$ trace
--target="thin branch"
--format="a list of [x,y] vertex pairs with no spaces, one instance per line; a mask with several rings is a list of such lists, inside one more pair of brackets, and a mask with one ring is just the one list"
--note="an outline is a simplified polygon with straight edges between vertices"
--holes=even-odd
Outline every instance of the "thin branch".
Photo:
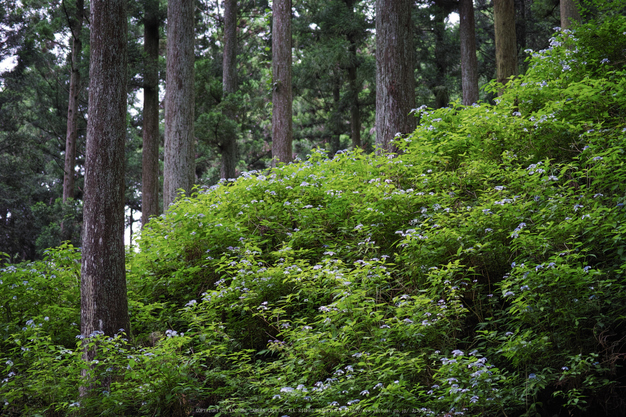
[[63,0],[62,3],[63,10],[65,14],[68,24],[70,30],[72,34],[72,36],[75,40],[79,40],[78,39],[79,34],[76,34],[74,30],[74,23],[72,19],[70,17],[65,4],[65,1]]

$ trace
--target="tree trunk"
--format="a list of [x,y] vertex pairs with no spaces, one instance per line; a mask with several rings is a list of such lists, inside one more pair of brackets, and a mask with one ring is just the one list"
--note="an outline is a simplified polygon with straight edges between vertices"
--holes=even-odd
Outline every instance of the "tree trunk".
[[181,189],[189,193],[195,181],[194,118],[194,0],[170,0],[168,4],[167,23],[167,57],[166,80],[165,115],[165,142],[163,208],[165,212],[177,197],[177,192]]
[[439,0],[435,0],[434,7],[431,7],[433,19],[433,31],[435,38],[434,54],[435,58],[436,78],[437,84],[432,86],[432,91],[435,97],[435,108],[440,108],[447,107],[449,103],[449,93],[445,82],[447,70],[447,59],[448,51],[445,43],[446,29],[446,19],[449,14],[448,6],[445,1]]
[[342,82],[340,78],[336,78],[333,88],[333,111],[330,117],[331,132],[330,151],[331,156],[335,155],[340,149],[341,144],[340,142],[342,118],[342,112],[340,108],[340,91]]
[[[236,60],[237,38],[236,34],[237,24],[237,0],[224,0],[224,44],[223,67],[223,94],[225,99],[230,94],[234,94],[237,90],[237,64]],[[221,178],[236,178],[237,149],[237,138],[234,136],[224,137],[221,148],[221,170],[220,174]],[[232,120],[235,119],[235,110],[228,106],[225,110],[225,116]]]
[[[513,77],[517,75],[517,49],[515,27],[515,15],[514,0],[494,0],[494,20],[495,32],[496,54],[496,62],[497,82],[504,85]],[[502,95],[502,90],[500,90],[498,95]]]
[[72,36],[71,73],[70,79],[68,109],[64,173],[63,192],[63,200],[64,204],[68,199],[74,198],[75,184],[75,170],[76,148],[78,133],[78,105],[80,89],[80,75],[79,64],[81,59],[82,47],[81,34],[83,22],[84,4],[84,0],[76,0],[76,14],[74,19],[70,23],[70,28]]
[[475,25],[473,0],[459,0],[460,29],[461,55],[463,105],[470,105],[475,103],[479,100],[478,77],[478,69],[476,53]]
[[[359,61],[357,57],[357,44],[358,32],[352,31],[347,37],[350,44],[348,50],[350,62],[347,71],[350,99],[350,115],[351,137],[353,149],[362,147],[361,136],[361,125],[359,100],[359,94],[360,86],[358,83],[358,73]],[[344,0],[349,12],[351,21],[355,19],[355,12],[354,10],[355,0]]]
[[[126,89],[127,79],[127,39],[126,0],[91,0],[91,28],[90,43],[91,53],[84,195],[84,217],[81,278],[81,333],[86,337],[96,331],[112,336],[122,328],[128,331],[129,323],[126,288],[124,234],[125,217],[124,210],[124,175],[127,103]],[[92,360],[93,350],[86,350],[85,357],[87,361]]]
[[129,247],[132,248],[133,244],[133,232],[134,216],[132,207],[129,207],[128,227],[129,229]]
[[356,53],[356,43],[354,39],[350,39],[350,44],[349,51],[351,63],[347,70],[350,93],[350,109],[351,117],[350,119],[352,144],[353,148],[358,148],[362,147],[360,132],[361,127],[360,116],[360,111],[358,98],[359,94],[359,86],[357,82],[357,67],[358,65]]
[[150,217],[159,215],[159,145],[160,141],[159,134],[159,81],[158,66],[159,44],[159,32],[158,1],[154,0],[145,3],[144,32],[144,49],[145,55],[143,125],[142,178],[142,227],[149,221]]
[[[525,51],[527,48],[527,20],[532,16],[528,16],[527,9],[527,5],[526,3],[530,0],[514,0],[515,14],[515,19],[517,50],[520,51]],[[519,68],[518,69],[518,73],[520,73]]]
[[273,104],[272,125],[272,144],[273,166],[280,162],[289,163],[293,160],[292,141],[292,84],[291,79],[292,55],[291,46],[292,42],[291,27],[291,0],[274,0],[273,7],[272,52],[273,93],[272,100]]
[[560,6],[561,28],[564,29],[569,29],[573,23],[581,23],[581,17],[577,5],[576,0],[560,0]]
[[392,152],[396,150],[392,143],[397,132],[403,134],[412,132],[416,126],[415,118],[410,112],[415,106],[415,84],[413,59],[411,10],[412,0],[376,0],[376,123],[376,144],[379,149]]

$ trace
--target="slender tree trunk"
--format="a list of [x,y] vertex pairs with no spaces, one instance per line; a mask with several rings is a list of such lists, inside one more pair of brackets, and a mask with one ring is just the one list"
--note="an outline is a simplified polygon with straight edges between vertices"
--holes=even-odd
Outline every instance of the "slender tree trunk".
[[[504,85],[513,77],[517,75],[517,49],[515,27],[515,15],[514,0],[494,0],[494,8],[496,55],[496,67],[497,73],[496,77],[498,82]],[[498,93],[501,95],[502,91]]]
[[376,0],[376,112],[376,144],[379,149],[392,152],[396,150],[393,144],[393,139],[397,133],[403,134],[412,132],[416,125],[415,117],[409,113],[415,106],[415,87],[412,38],[411,8],[412,0]]
[[133,244],[133,224],[135,223],[133,215],[133,211],[132,207],[129,207],[128,227],[129,227],[129,247],[132,248]]
[[354,39],[350,39],[350,44],[349,51],[351,63],[347,70],[350,93],[350,112],[351,116],[350,119],[352,144],[353,148],[358,148],[362,146],[360,132],[361,127],[360,116],[360,111],[358,98],[359,94],[359,86],[357,82],[357,67],[358,65],[356,53],[356,44]]
[[[352,31],[347,37],[350,44],[348,49],[350,62],[347,72],[350,95],[350,115],[351,137],[353,148],[357,148],[362,147],[361,136],[361,127],[359,99],[359,94],[360,86],[358,83],[358,73],[359,61],[357,57],[357,39],[358,33]],[[349,12],[351,21],[355,18],[355,12],[354,10],[355,0],[344,0]]]
[[478,67],[476,53],[476,48],[475,25],[473,0],[459,0],[460,31],[461,51],[462,89],[463,97],[462,104],[469,105],[476,103],[479,99],[478,78]]
[[160,141],[159,132],[159,81],[158,66],[159,44],[159,29],[158,0],[152,0],[145,3],[144,36],[145,68],[144,77],[143,134],[142,169],[142,227],[148,222],[150,217],[159,215],[159,145]]
[[168,4],[167,23],[167,57],[165,111],[165,144],[163,206],[165,212],[177,196],[177,192],[181,189],[189,193],[195,181],[194,98],[194,0],[170,0]]
[[[236,60],[237,40],[236,32],[237,26],[237,0],[224,0],[224,40],[223,75],[223,91],[225,99],[230,94],[234,94],[237,90],[237,64]],[[237,149],[237,137],[224,137],[221,148],[221,170],[220,174],[221,178],[236,178]],[[235,119],[235,112],[233,108],[226,108],[224,115],[230,119]]]
[[434,17],[433,26],[433,30],[435,37],[435,48],[434,52],[437,84],[433,86],[432,90],[435,97],[435,108],[440,108],[447,107],[449,103],[449,95],[447,87],[445,83],[447,70],[447,47],[445,43],[446,25],[445,20],[449,13],[445,1],[435,0],[434,7],[431,8]]
[[64,204],[69,198],[74,198],[75,184],[75,170],[76,148],[78,133],[78,105],[80,89],[80,73],[79,66],[81,58],[82,48],[81,34],[83,22],[84,4],[84,0],[76,0],[76,14],[70,25],[72,37],[71,71],[69,91],[67,124],[63,192],[63,200]]
[[228,94],[237,92],[237,53],[237,0],[224,0],[224,47],[223,70],[223,91]]
[[527,40],[527,29],[526,22],[528,18],[527,13],[527,4],[528,0],[514,0],[514,4],[516,16],[515,19],[516,34],[517,50],[522,51],[526,50]]
[[330,151],[331,155],[335,155],[339,151],[340,147],[340,140],[341,130],[342,116],[340,106],[340,90],[342,82],[338,77],[334,83],[333,90],[333,111],[330,118],[331,130],[331,144]]
[[[527,51],[527,46],[528,36],[527,21],[530,17],[528,11],[528,3],[533,1],[531,0],[514,0],[514,4],[516,16],[515,19],[517,51]],[[517,73],[525,73],[528,63],[518,54],[517,58],[518,62]]]
[[560,0],[560,6],[561,28],[564,29],[569,29],[573,23],[581,23],[581,17],[578,9],[576,0]]
[[[126,89],[127,63],[127,39],[126,0],[91,0],[91,27],[90,44],[91,50],[89,96],[84,196],[84,222],[82,248],[81,289],[81,333],[86,337],[96,331],[112,336],[122,328],[128,331],[129,323],[126,288],[124,234],[125,217],[124,210],[124,175],[127,103]],[[96,351],[85,349],[85,360],[90,361]]]
[[273,91],[272,138],[272,144],[273,164],[275,165],[279,162],[289,163],[293,160],[292,141],[292,84],[291,80],[292,54],[291,48],[292,44],[291,23],[291,0],[274,0],[273,7],[272,55]]

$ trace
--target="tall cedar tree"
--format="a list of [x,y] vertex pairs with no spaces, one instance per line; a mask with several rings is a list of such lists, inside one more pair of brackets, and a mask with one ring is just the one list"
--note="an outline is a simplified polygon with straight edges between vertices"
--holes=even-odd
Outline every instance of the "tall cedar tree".
[[[223,66],[223,92],[224,98],[237,91],[237,64],[236,60],[237,38],[237,0],[224,0],[224,43]],[[221,178],[236,178],[237,149],[237,140],[236,136],[229,135],[224,138],[220,148],[221,154],[221,167],[220,174]],[[225,116],[231,119],[235,119],[235,110],[229,105],[225,111]]]
[[195,181],[194,97],[194,0],[170,0],[168,4],[167,19],[167,47],[166,80],[165,115],[165,140],[163,206],[164,212],[175,199],[179,188],[189,193]]
[[403,134],[412,132],[416,126],[415,118],[410,112],[415,106],[415,86],[412,37],[411,6],[413,2],[409,0],[376,0],[376,7],[376,144],[381,150],[394,152],[393,139],[397,133]]
[[473,0],[459,0],[460,33],[461,55],[462,101],[463,105],[470,105],[475,103],[479,100],[478,77],[478,67],[476,53],[476,41],[474,11]]
[[[129,326],[125,269],[124,226],[124,177],[127,101],[126,91],[127,65],[127,39],[126,0],[91,0],[90,38],[91,52],[84,195],[84,220],[82,250],[81,289],[81,333],[85,336],[99,330],[110,336]],[[86,353],[87,361],[94,352],[89,349]]]
[[291,5],[291,0],[274,0],[273,7],[272,53],[273,95],[272,100],[273,104],[272,123],[272,144],[273,164],[280,162],[288,163],[292,161],[292,76],[292,62]]
[[78,136],[78,106],[80,87],[80,73],[79,64],[81,59],[82,45],[81,34],[83,22],[84,4],[84,0],[77,0],[75,15],[73,18],[68,17],[71,35],[72,35],[71,69],[68,106],[66,140],[64,171],[63,192],[63,202],[74,197],[75,185],[75,174],[76,144]]
[[576,0],[560,0],[560,10],[561,28],[566,29],[571,27],[572,23],[581,23],[581,17],[578,9]]
[[160,23],[158,7],[158,0],[149,0],[145,2],[144,21],[144,51],[145,55],[144,70],[144,88],[143,121],[142,138],[143,142],[142,159],[142,226],[146,224],[151,217],[159,215],[159,202],[158,198],[159,190],[159,100],[158,81],[159,83],[158,67],[159,39],[159,29]]
[[515,26],[515,13],[514,0],[494,0],[494,19],[495,33],[496,55],[496,78],[498,83],[506,84],[512,76],[517,75],[517,50]]

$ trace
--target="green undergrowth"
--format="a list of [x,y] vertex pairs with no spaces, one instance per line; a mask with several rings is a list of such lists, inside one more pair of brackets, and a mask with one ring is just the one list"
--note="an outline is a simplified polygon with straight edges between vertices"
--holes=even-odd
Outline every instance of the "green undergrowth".
[[[164,216],[153,219],[142,232],[138,250],[129,252],[127,271],[132,328],[111,338],[93,334],[90,340],[99,347],[95,364],[83,365],[77,346],[79,311],[79,254],[69,246],[49,251],[47,260],[31,264],[6,265],[1,273],[0,326],[3,371],[0,392],[4,415],[223,415],[304,416],[372,414],[397,415],[537,416],[542,415],[624,415],[625,314],[626,174],[624,149],[626,140],[626,19],[618,17],[571,32],[556,33],[548,50],[533,53],[527,74],[512,81],[496,105],[455,106],[441,110],[415,109],[420,125],[412,135],[398,139],[399,155],[377,155],[348,150],[330,158],[318,151],[307,160],[263,172],[253,172],[177,200]],[[103,377],[108,385],[86,397],[77,396],[82,369]]]

